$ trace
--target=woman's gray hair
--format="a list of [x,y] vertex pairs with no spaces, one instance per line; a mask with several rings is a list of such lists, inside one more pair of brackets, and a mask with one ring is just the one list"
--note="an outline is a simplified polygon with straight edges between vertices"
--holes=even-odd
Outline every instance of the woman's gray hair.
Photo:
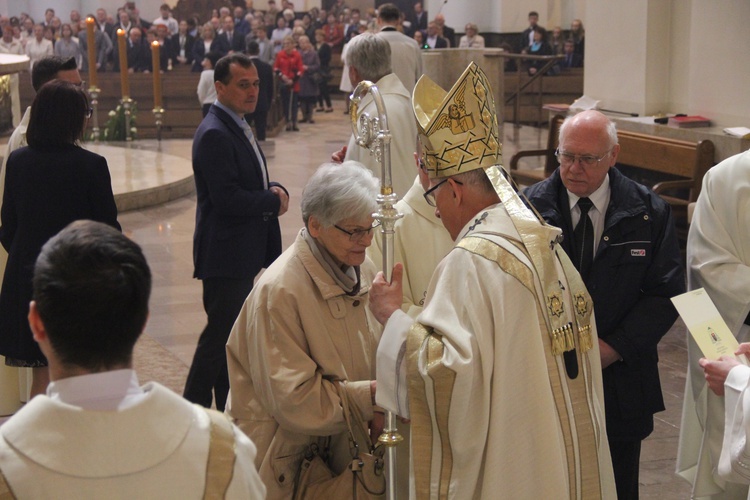
[[373,33],[366,32],[352,38],[348,45],[346,53],[346,63],[350,66],[354,67],[362,78],[369,81],[376,82],[386,75],[392,73],[391,52],[390,44],[387,41]]
[[364,218],[377,211],[378,206],[376,198],[380,191],[380,181],[365,167],[361,163],[353,161],[347,161],[341,164],[328,163],[321,165],[311,177],[302,193],[301,206],[302,217],[307,228],[310,216],[315,216],[324,227],[330,227],[347,218]]

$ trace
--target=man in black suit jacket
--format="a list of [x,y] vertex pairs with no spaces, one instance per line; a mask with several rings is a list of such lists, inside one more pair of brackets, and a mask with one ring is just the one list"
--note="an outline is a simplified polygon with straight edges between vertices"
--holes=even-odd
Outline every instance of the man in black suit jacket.
[[440,36],[440,30],[438,25],[433,21],[428,23],[427,36],[425,42],[426,45],[432,49],[440,49],[449,47],[449,43],[444,37]]
[[254,124],[257,139],[263,141],[266,139],[266,133],[267,115],[270,108],[273,95],[273,70],[271,65],[259,59],[259,46],[257,42],[253,40],[247,43],[248,55],[257,69],[260,82],[260,86],[255,112],[245,115],[246,121]]
[[423,10],[423,6],[421,2],[415,2],[413,12],[409,19],[412,23],[411,28],[413,33],[415,30],[426,31],[428,23],[428,11]]
[[[126,44],[127,52],[127,60],[129,72],[138,72],[151,71],[151,54],[150,49],[143,40],[140,28],[132,27]],[[120,71],[119,59],[120,55],[119,52],[119,44],[114,47],[115,52],[113,69],[116,73]]]
[[188,32],[188,26],[187,21],[183,20],[179,22],[179,28],[178,33],[173,35],[171,38],[172,56],[173,64],[192,64],[193,60],[193,51],[195,40]]
[[96,12],[96,20],[98,29],[107,35],[111,40],[113,36],[115,29],[114,24],[107,22],[107,13],[105,9],[99,8]]
[[528,48],[533,41],[533,33],[535,29],[538,25],[539,14],[535,11],[530,11],[528,17],[529,27],[523,31],[521,37],[519,41],[518,52]]
[[[651,190],[627,178],[615,166],[620,149],[614,124],[599,111],[586,111],[567,119],[561,127],[558,154],[561,165],[549,178],[526,189],[525,194],[544,219],[563,230],[562,246],[578,269],[593,300],[603,373],[606,425],[619,500],[638,498],[640,442],[653,431],[653,413],[665,410],[659,379],[657,345],[678,317],[670,298],[685,291],[685,283],[679,246],[669,205]],[[576,359],[566,357],[569,376],[575,377],[570,365],[577,366]],[[590,253],[580,250],[587,242]]]
[[278,217],[287,211],[289,198],[283,186],[269,180],[264,157],[242,116],[255,111],[260,85],[258,72],[250,59],[243,54],[231,54],[219,60],[215,68],[214,79],[217,92],[217,103],[212,106],[195,133],[192,155],[197,196],[196,225],[194,236],[194,277],[203,281],[203,302],[209,321],[201,334],[186,383],[184,398],[209,408],[214,397],[217,409],[224,410],[229,387],[225,348],[230,331],[258,272],[269,265],[281,253],[281,238]]
[[583,67],[583,62],[581,54],[575,52],[575,44],[573,40],[566,40],[564,44],[564,52],[565,58],[559,64],[563,69],[578,68]]
[[[445,19],[443,14],[437,14],[434,21],[437,24],[441,31],[442,35],[448,42],[448,47],[456,47],[455,34],[455,30],[452,28],[445,25]],[[435,48],[441,48],[440,46]]]
[[239,31],[235,30],[234,19],[230,16],[226,16],[223,21],[222,28],[223,26],[223,32],[218,36],[226,39],[231,51],[236,52],[244,52],[245,48],[245,35]]

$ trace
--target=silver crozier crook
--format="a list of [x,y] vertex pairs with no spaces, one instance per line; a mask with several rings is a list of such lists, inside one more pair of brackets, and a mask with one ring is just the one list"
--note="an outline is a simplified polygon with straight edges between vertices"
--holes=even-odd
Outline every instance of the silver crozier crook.
[[[394,227],[397,220],[403,216],[394,206],[398,198],[392,186],[390,147],[391,135],[389,131],[385,105],[377,86],[369,81],[361,81],[351,94],[350,115],[353,131],[357,144],[370,152],[381,166],[381,193],[377,198],[380,210],[372,216],[380,223],[382,238],[382,270],[385,278],[390,284],[394,257]],[[396,415],[387,410],[383,432],[378,441],[386,446],[387,453],[386,458],[387,462],[388,480],[387,488],[389,500],[396,500],[396,447],[404,438],[397,432]],[[377,110],[377,116],[371,117],[364,111],[358,117],[358,109],[361,101],[367,94],[371,95]]]

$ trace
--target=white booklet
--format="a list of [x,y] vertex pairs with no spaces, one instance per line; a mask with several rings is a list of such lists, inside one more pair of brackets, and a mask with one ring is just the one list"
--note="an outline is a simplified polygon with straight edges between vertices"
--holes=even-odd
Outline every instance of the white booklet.
[[739,137],[745,139],[750,139],[750,128],[746,127],[730,127],[722,129],[724,133],[735,137]]
[[[700,288],[674,297],[671,299],[675,307],[685,323],[689,331],[706,358],[713,360],[719,359],[722,355],[734,356],[739,346],[738,342],[728,327],[714,304],[704,289]],[[739,357],[746,365],[745,355]]]

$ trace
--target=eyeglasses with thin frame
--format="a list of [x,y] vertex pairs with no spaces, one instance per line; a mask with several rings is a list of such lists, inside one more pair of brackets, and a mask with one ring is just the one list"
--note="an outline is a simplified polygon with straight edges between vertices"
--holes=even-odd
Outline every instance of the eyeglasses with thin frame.
[[364,229],[357,229],[350,231],[339,226],[335,224],[333,226],[340,231],[348,235],[350,241],[354,242],[358,242],[365,238],[366,236],[371,234],[372,230],[376,228],[380,225],[380,221],[374,221],[370,228]]
[[[435,195],[435,191],[442,185],[452,178],[450,177],[444,179],[426,191],[423,195],[426,202],[432,207],[436,207]],[[453,177],[454,182],[460,185],[464,184]]]
[[561,151],[558,147],[555,151],[555,155],[562,166],[568,167],[573,165],[577,160],[583,168],[590,168],[596,165],[609,155],[615,147],[608,150],[605,154],[600,157],[598,157],[591,155],[577,155]]

